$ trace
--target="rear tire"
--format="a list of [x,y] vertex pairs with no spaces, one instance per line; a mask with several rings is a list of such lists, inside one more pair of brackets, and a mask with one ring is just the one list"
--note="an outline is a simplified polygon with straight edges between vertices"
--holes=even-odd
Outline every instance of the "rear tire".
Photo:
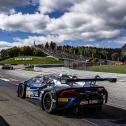
[[19,85],[18,88],[18,97],[23,98],[23,99],[26,98],[26,86],[24,85]]
[[56,108],[54,108],[54,105],[52,95],[50,92],[46,92],[43,97],[42,100],[42,109],[46,111],[47,113],[54,114],[56,112]]

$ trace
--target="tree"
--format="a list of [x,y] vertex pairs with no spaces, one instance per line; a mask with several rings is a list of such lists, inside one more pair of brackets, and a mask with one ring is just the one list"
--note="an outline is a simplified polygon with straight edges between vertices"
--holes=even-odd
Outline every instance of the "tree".
[[115,53],[117,52],[111,54],[112,60],[116,60],[115,61],[119,59],[120,58],[119,53]]
[[[121,49],[115,48],[117,49],[108,48],[104,48],[88,47],[81,46],[79,47],[75,47],[67,45],[61,45],[63,46],[59,45],[57,47],[56,43],[52,42],[49,44],[47,41],[44,47],[43,44],[37,45],[36,44],[36,48],[31,47],[29,46],[19,47],[15,47],[8,49],[1,50],[1,57],[5,59],[10,57],[21,56],[21,55],[26,56],[32,56],[30,55],[40,56],[42,55],[43,57],[43,54],[41,50],[43,48],[45,48],[55,50],[55,53],[59,53],[60,54],[64,53],[66,55],[70,55],[74,57],[74,56],[76,57],[78,56],[79,58],[79,55],[83,55],[85,57],[99,58],[102,59],[115,60],[119,59],[120,56],[121,58]],[[37,48],[40,48],[40,50],[37,50]]]
[[45,56],[45,54],[41,51],[43,50],[34,48],[33,53],[34,56]]
[[45,47],[42,45],[44,44],[38,44],[40,45],[36,45],[36,47],[41,48]]
[[45,47],[45,48],[49,48],[49,46],[48,42],[46,42]]
[[1,58],[4,59],[8,58],[9,56],[8,50],[3,49],[2,51],[1,49]]
[[63,47],[61,46],[57,46],[57,50],[62,51]]
[[20,55],[28,56],[32,56],[33,54],[34,49],[33,48],[28,46],[23,46],[25,47],[21,47],[20,50]]
[[57,47],[56,43],[52,42],[50,44],[50,48],[52,49],[56,49],[56,45]]
[[106,59],[107,61],[108,57],[108,51],[105,49],[104,48],[101,52],[103,56],[103,59]]
[[19,48],[18,47],[15,47],[8,49],[8,53],[9,57],[15,57],[19,55]]

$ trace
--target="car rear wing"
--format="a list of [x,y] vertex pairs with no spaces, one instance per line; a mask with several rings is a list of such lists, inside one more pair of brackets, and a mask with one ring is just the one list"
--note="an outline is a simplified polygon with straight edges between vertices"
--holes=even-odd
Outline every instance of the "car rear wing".
[[89,79],[67,79],[66,82],[68,83],[81,82],[93,82],[106,81],[113,82],[113,83],[117,82],[117,78],[91,78]]

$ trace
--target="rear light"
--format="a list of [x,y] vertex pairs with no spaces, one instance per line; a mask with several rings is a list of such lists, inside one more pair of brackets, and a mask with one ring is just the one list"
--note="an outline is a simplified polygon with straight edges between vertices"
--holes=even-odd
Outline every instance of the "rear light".
[[60,93],[59,97],[62,97],[66,94],[74,94],[78,92],[77,90],[71,90],[73,89],[69,90],[65,90]]

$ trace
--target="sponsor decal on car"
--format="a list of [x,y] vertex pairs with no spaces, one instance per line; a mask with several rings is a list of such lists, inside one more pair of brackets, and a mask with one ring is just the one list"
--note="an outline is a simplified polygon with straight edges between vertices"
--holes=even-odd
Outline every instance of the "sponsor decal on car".
[[67,98],[58,98],[58,102],[68,102],[70,100]]

